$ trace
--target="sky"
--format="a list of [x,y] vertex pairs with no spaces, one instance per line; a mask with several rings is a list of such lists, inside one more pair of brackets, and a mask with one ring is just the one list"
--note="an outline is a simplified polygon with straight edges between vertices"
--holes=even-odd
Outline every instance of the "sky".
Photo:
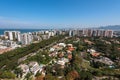
[[120,25],[120,0],[0,0],[0,28],[33,28],[37,29],[46,28],[77,28],[92,27],[96,27],[110,25]]

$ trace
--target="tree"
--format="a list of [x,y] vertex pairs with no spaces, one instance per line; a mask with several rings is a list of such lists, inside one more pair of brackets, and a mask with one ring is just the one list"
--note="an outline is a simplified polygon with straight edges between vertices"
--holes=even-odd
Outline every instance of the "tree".
[[15,79],[15,74],[9,71],[4,71],[1,75],[0,73],[0,78],[5,79],[5,78],[10,79]]
[[27,76],[26,74],[25,79],[30,80],[32,75],[32,73],[27,73]]
[[59,80],[57,77],[53,76],[51,75],[53,74],[48,74],[45,76],[45,80]]
[[79,75],[77,71],[74,70],[74,71],[69,72],[66,77],[66,80],[74,80],[79,79]]
[[38,76],[37,76],[35,80],[44,80],[44,75],[40,75]]
[[42,74],[38,71],[35,76],[36,77],[38,77]]
[[18,79],[19,76],[22,77],[22,74],[23,72],[21,68],[16,68],[14,71],[14,72],[17,76]]
[[80,74],[80,80],[92,80],[92,74],[89,72],[85,71],[81,71]]
[[77,46],[77,51],[82,51],[86,50],[85,47],[80,44]]

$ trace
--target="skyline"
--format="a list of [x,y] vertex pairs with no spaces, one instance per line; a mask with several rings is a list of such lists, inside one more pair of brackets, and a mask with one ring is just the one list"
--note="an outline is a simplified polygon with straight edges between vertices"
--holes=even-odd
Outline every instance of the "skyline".
[[0,0],[0,28],[36,28],[34,29],[41,28],[75,28],[92,27],[96,27],[108,25],[120,25],[119,20],[120,22],[120,15],[119,17],[120,11],[119,12],[120,6],[120,0]]

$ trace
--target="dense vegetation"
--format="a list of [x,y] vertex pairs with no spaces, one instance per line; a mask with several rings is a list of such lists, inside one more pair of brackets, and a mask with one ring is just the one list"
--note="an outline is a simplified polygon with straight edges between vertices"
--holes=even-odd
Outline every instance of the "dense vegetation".
[[[76,49],[73,53],[72,51],[73,58],[70,62],[70,64],[67,64],[65,69],[64,70],[58,69],[57,70],[58,75],[56,76],[64,75],[63,80],[93,80],[91,79],[95,76],[99,77],[106,76],[109,78],[113,78],[117,77],[119,80],[120,76],[120,64],[118,62],[120,58],[120,50],[117,48],[120,48],[120,44],[118,43],[116,43],[116,41],[120,41],[120,39],[118,38],[105,38],[93,37],[95,38],[86,37],[86,38],[84,37],[80,38],[80,41],[78,37],[73,37],[68,40],[64,42],[66,43],[69,43],[73,44],[76,48]],[[114,63],[114,68],[111,68],[107,65],[103,63],[97,62],[99,63],[95,63],[91,62],[91,58],[94,59],[94,57],[93,57],[86,52],[88,50],[86,49],[91,49],[91,48],[96,50],[97,51],[102,53],[101,55],[105,57],[107,57],[111,59],[115,64]],[[89,40],[89,41],[93,42],[93,44],[89,44],[84,42],[85,39]],[[80,54],[82,52],[87,53],[85,57],[81,57]],[[50,74],[52,69],[49,69],[47,70],[49,74]],[[90,63],[85,63],[84,59],[85,60],[87,60],[91,63],[89,64]],[[55,76],[53,73],[51,76]],[[106,80],[110,80],[108,79],[106,78]],[[75,73],[76,75],[76,76],[74,75]]]
[[[49,63],[52,58],[50,57],[48,51],[41,51],[39,52],[35,55],[31,57],[30,57],[26,60],[23,62],[28,63],[31,61],[35,61],[39,63],[40,64],[45,64]],[[43,55],[44,55],[44,56],[43,57]]]
[[[49,55],[49,51],[47,49],[37,52],[37,54],[33,56],[28,58],[25,62],[36,61],[40,64],[47,64],[46,68],[45,66],[46,73],[45,77],[40,73],[36,74],[36,80],[92,80],[94,76],[95,77],[99,77],[106,76],[112,78],[120,78],[120,63],[118,63],[120,58],[120,50],[117,48],[120,48],[120,44],[115,42],[120,40],[119,38],[104,38],[96,37],[92,38],[88,37],[80,37],[82,38],[76,37],[70,37],[72,38],[65,39],[63,42],[67,44],[73,44],[74,47],[76,47],[74,51],[72,51],[72,58],[69,63],[66,63],[64,68],[60,68],[62,67],[58,64],[53,64],[55,65],[49,64],[48,64],[54,57],[47,56]],[[4,65],[4,70],[6,69],[9,71],[4,71],[4,74],[2,74],[1,78],[7,77],[8,78],[15,78],[13,73],[8,72],[14,68],[17,69],[15,73],[16,74],[21,73],[21,70],[16,68],[15,68],[18,64],[17,62],[19,58],[20,58],[30,53],[38,51],[41,48],[43,48],[48,45],[54,42],[59,42],[65,36],[56,36],[58,37],[53,37],[48,40],[45,40],[39,43],[29,45],[29,46],[23,48],[19,48],[15,50],[8,52],[2,55],[0,55],[0,65],[1,71]],[[93,62],[92,60],[99,58],[98,59],[101,57],[94,57],[90,55],[91,54],[87,52],[87,49],[95,49],[96,51],[101,53],[101,56],[106,57],[107,57],[112,60],[115,64],[114,65],[113,64],[114,68],[110,68],[109,65],[99,62]],[[87,39],[89,41],[90,41],[94,44],[89,44],[83,41]],[[29,80],[29,79],[31,75],[32,74],[28,73],[25,78]],[[64,52],[67,51],[63,48],[62,52],[63,50]],[[84,53],[84,56],[81,55],[81,53]],[[6,73],[9,76],[5,76]],[[108,80],[113,80],[111,79],[105,79]],[[55,57],[55,59],[57,58],[59,57]]]

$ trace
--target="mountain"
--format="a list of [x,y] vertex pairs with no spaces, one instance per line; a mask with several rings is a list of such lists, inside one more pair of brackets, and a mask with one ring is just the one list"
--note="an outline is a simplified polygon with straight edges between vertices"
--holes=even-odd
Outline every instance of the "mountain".
[[120,25],[111,25],[107,26],[103,26],[98,28],[99,29],[103,29],[107,30],[108,29],[112,30],[117,31],[119,30],[120,32]]

